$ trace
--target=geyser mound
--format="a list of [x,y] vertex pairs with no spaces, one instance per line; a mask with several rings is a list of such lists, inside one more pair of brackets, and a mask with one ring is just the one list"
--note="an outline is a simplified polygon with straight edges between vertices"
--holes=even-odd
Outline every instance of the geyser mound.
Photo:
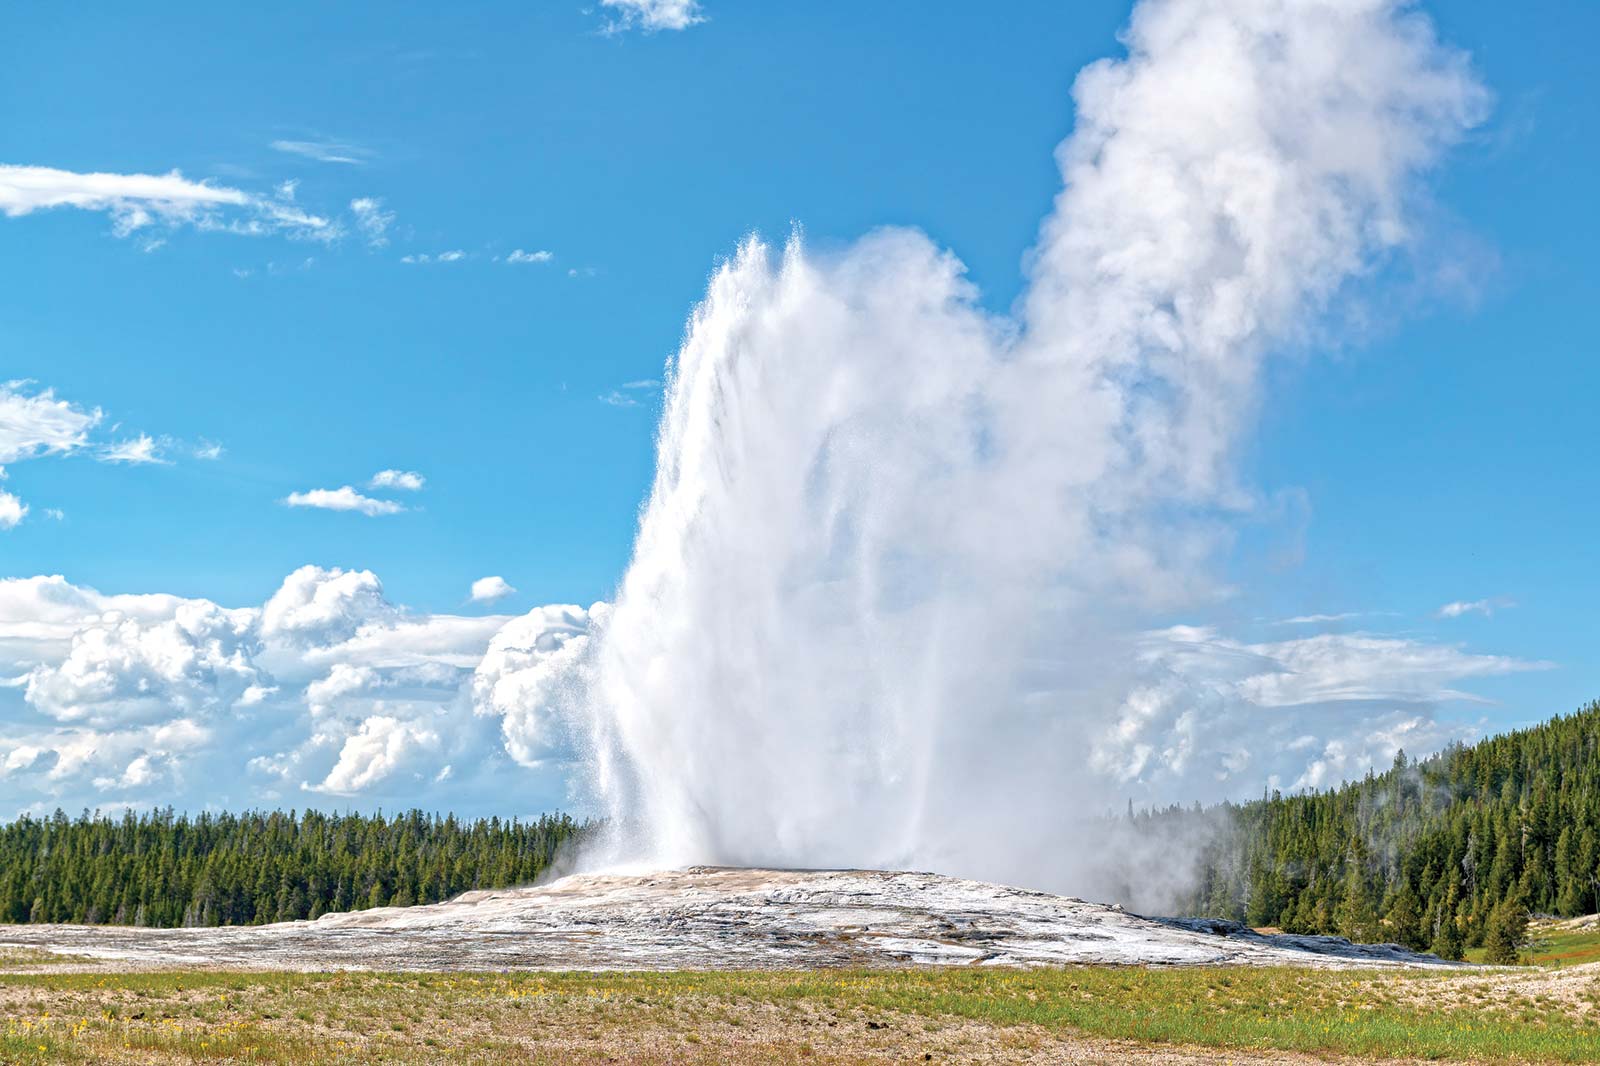
[[576,874],[542,886],[470,892],[444,904],[333,914],[317,920],[246,928],[178,929],[32,925],[0,927],[0,945],[24,946],[151,966],[310,970],[343,969],[444,970],[700,970],[969,965],[1030,966],[1073,964],[1384,966],[1446,964],[1392,945],[1358,946],[1333,937],[1261,936],[1233,923],[1153,919],[1082,900],[928,873],[851,870],[789,870],[695,867],[648,874]]

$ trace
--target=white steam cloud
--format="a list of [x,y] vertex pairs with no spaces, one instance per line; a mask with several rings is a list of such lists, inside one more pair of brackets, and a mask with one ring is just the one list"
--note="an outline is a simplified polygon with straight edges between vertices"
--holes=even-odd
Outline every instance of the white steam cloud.
[[[660,432],[657,476],[619,596],[582,639],[525,651],[529,698],[571,710],[596,793],[620,829],[615,857],[669,866],[702,861],[796,865],[920,866],[1032,884],[1076,885],[1085,879],[1071,812],[1101,805],[1107,733],[1120,727],[1142,668],[1140,635],[1154,619],[1213,595],[1207,565],[1250,495],[1236,483],[1231,455],[1252,420],[1262,359],[1307,334],[1342,286],[1409,239],[1405,211],[1418,178],[1486,109],[1464,56],[1437,44],[1428,20],[1395,0],[1144,0],[1125,31],[1126,58],[1092,64],[1075,81],[1076,131],[1057,152],[1065,184],[1030,259],[1030,286],[1014,318],[984,313],[956,258],[913,230],[879,230],[838,255],[817,256],[795,238],[780,252],[752,238],[715,276],[671,368]],[[546,728],[522,723],[522,744],[550,747]]]

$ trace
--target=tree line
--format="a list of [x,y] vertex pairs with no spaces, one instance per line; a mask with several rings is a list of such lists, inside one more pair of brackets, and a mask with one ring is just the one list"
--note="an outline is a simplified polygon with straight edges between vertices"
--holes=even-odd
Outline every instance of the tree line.
[[[1516,961],[1531,912],[1575,916],[1600,911],[1600,701],[1567,716],[1468,746],[1458,744],[1419,762],[1399,752],[1391,768],[1329,791],[1286,796],[1275,792],[1258,801],[1222,806],[1200,860],[1197,888],[1180,906],[1184,911],[1280,928],[1286,932],[1342,935],[1363,942],[1395,942],[1457,960],[1466,948],[1483,947],[1488,961]],[[1173,809],[1134,816],[1153,831],[1196,812]]]
[[175,815],[171,808],[114,818],[86,812],[74,819],[59,811],[45,819],[22,817],[0,827],[0,922],[114,923],[163,927],[260,924],[317,917],[326,912],[443,901],[467,890],[531,883],[550,868],[561,848],[588,829],[562,813],[525,821],[494,818],[471,821],[413,811],[395,816],[254,811],[237,814]]

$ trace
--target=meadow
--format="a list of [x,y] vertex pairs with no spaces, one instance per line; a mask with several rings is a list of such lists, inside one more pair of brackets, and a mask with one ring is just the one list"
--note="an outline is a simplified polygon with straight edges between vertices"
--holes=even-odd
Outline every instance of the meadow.
[[1359,1061],[1600,1062],[1600,967],[1445,972],[1343,971],[1270,968],[1165,969],[1089,967],[1026,971],[974,969],[709,973],[248,973],[205,971],[116,972],[79,959],[0,951],[0,1061],[7,1063],[625,1063],[1150,1062],[1175,1063]]

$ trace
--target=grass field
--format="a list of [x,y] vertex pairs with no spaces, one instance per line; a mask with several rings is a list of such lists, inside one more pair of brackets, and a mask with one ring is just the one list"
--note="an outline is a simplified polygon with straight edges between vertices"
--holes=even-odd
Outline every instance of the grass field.
[[1150,969],[1091,967],[1044,971],[925,970],[857,972],[619,974],[302,974],[57,972],[66,964],[14,953],[0,958],[0,969],[36,971],[0,974],[0,1061],[8,1063],[356,1063],[1005,1062],[1298,1062],[1339,1057],[1474,1061],[1600,1062],[1600,970],[1455,973],[1338,972],[1280,969]]
[[[1531,942],[1526,959],[1534,965],[1558,967],[1600,962],[1600,923],[1587,924],[1591,919],[1579,921],[1537,920],[1530,925],[1529,933]],[[1483,954],[1481,948],[1467,951],[1469,961],[1481,962]]]

